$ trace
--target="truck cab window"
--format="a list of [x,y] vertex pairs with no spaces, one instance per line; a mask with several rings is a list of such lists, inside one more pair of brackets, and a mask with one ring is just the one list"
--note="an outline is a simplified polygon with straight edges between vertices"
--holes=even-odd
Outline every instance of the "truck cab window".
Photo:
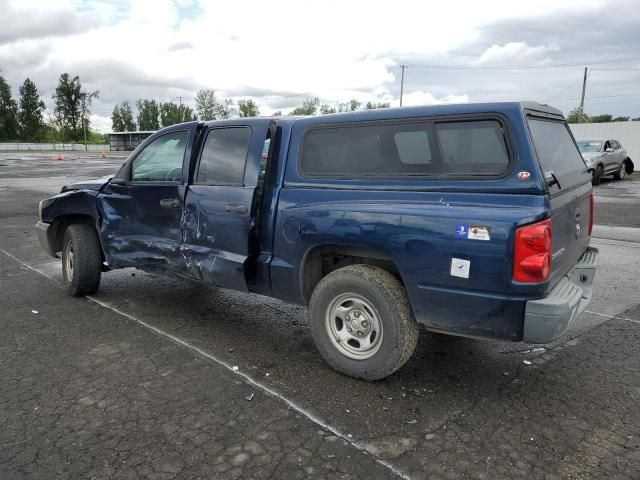
[[185,130],[168,133],[159,137],[147,146],[142,151],[133,161],[131,171],[131,181],[136,182],[167,181],[176,182],[181,180],[182,167],[188,136],[188,131]]
[[195,183],[219,185],[243,185],[246,159],[251,135],[251,129],[247,127],[231,127],[210,130],[205,141],[198,168]]

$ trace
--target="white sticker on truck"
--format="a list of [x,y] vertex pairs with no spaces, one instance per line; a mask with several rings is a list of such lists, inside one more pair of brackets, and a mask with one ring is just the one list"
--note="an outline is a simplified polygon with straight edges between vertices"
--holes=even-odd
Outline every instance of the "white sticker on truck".
[[468,239],[475,240],[480,240],[487,241],[491,240],[490,233],[489,229],[484,226],[475,226],[473,225],[469,227],[468,234]]
[[464,278],[469,278],[470,268],[470,261],[468,260],[460,259],[456,258],[452,258],[451,264],[450,275],[452,276]]

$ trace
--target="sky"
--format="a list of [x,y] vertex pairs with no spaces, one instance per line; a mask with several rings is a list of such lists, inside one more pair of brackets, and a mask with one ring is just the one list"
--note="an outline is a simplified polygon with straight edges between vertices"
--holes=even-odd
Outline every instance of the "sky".
[[193,107],[197,89],[214,89],[217,97],[239,100],[252,97],[262,113],[287,112],[307,98],[318,97],[321,103],[333,104],[354,98],[362,102],[390,102],[392,106],[399,106],[401,66],[406,64],[403,105],[524,100],[531,100],[556,106],[566,113],[579,104],[585,65],[589,67],[585,105],[585,113],[640,117],[640,0],[527,0],[439,1],[280,0],[271,2],[244,0],[0,0],[0,74],[9,82],[16,97],[19,87],[27,76],[35,82],[51,114],[53,103],[51,98],[61,72],[78,75],[86,91],[101,91],[91,110],[93,127],[101,132],[111,131],[110,117],[114,104],[144,98],[187,103]]

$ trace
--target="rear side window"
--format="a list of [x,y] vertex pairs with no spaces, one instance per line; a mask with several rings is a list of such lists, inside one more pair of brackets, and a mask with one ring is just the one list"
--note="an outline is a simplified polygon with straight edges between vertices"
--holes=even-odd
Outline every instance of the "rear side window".
[[443,173],[464,174],[481,174],[496,175],[505,171],[509,163],[509,158],[504,134],[501,124],[493,120],[435,124],[442,154]]
[[586,172],[586,167],[582,157],[571,136],[565,122],[544,120],[529,117],[528,122],[536,153],[538,159],[546,177],[550,176],[551,171],[558,177],[564,176],[573,172],[583,171]]
[[251,132],[248,127],[236,127],[232,128],[223,128],[210,130],[205,141],[200,160],[196,177],[196,183],[201,183],[219,185],[238,185],[243,183],[245,166]]
[[358,178],[373,176],[385,178],[408,176],[422,176],[455,174],[470,175],[495,175],[504,172],[509,164],[509,157],[502,125],[497,120],[479,120],[475,121],[434,123],[430,122],[366,125],[354,125],[316,128],[309,131],[304,140],[300,165],[303,175],[330,177],[335,176]]

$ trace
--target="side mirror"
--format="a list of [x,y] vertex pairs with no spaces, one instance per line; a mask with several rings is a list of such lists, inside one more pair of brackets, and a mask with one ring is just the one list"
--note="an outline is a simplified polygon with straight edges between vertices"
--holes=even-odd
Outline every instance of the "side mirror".
[[128,182],[126,180],[119,178],[112,178],[110,181],[111,186],[112,185],[121,186],[127,186]]

